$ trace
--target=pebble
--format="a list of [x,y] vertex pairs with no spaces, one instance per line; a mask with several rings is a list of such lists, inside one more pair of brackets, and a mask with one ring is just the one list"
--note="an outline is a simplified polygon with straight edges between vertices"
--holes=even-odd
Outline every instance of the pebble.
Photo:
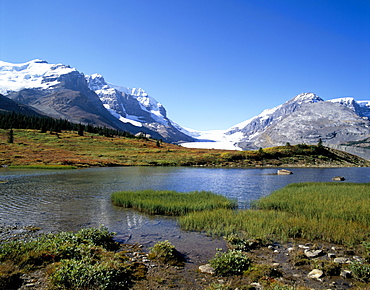
[[203,273],[207,273],[212,275],[215,274],[215,270],[210,264],[207,264],[199,266],[199,270]]
[[259,289],[257,290],[262,289],[263,289],[262,285],[260,283],[256,282],[249,284],[256,289]]
[[348,270],[341,270],[340,276],[342,276],[344,278],[351,278],[352,276],[352,272]]
[[309,278],[316,279],[320,279],[323,275],[323,271],[318,269],[315,269],[311,271],[307,276]]
[[334,259],[334,263],[345,264],[345,263],[349,263],[351,262],[349,258],[341,257],[336,258]]
[[304,252],[307,257],[310,258],[314,258],[319,256],[324,252],[321,250],[305,250]]
[[327,254],[328,258],[332,259],[336,258],[336,254],[333,253],[329,253]]

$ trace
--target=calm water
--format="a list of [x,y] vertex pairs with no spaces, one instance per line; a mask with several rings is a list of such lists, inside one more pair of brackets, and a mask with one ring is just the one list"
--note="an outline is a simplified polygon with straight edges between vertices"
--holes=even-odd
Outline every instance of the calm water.
[[250,201],[269,194],[273,191],[293,182],[318,181],[330,181],[333,176],[344,176],[347,182],[370,182],[370,168],[334,168],[326,169],[298,168],[292,169],[293,175],[282,176],[274,175],[278,169],[237,169],[166,167],[116,167],[112,168],[95,168],[72,170],[16,170],[4,168],[0,169],[0,181],[8,181],[0,184],[0,224],[38,225],[45,231],[56,231],[77,230],[83,227],[105,225],[109,230],[117,232],[119,240],[128,242],[151,243],[164,239],[175,240],[197,239],[197,233],[184,233],[176,225],[175,218],[149,217],[133,211],[113,206],[109,198],[112,192],[123,190],[154,189],[165,189],[183,192],[198,190],[210,191],[237,199],[240,207],[246,207]]

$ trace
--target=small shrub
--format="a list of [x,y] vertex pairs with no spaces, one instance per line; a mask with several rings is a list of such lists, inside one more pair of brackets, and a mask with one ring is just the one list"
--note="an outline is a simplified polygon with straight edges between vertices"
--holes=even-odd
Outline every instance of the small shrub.
[[250,250],[249,244],[247,240],[240,237],[239,235],[235,234],[231,234],[227,236],[226,235],[225,239],[229,248],[234,250],[238,250],[243,251],[245,252]]
[[99,228],[85,228],[80,230],[76,235],[77,239],[81,242],[86,242],[94,244],[96,246],[102,246],[104,249],[109,250],[117,250],[119,247],[119,243],[113,241],[113,237],[114,233],[109,232],[107,228],[101,227]]
[[148,256],[151,259],[156,259],[162,262],[163,263],[167,263],[173,265],[182,265],[184,261],[183,257],[181,255],[176,249],[174,245],[167,240],[156,243],[153,247],[150,248],[150,252]]
[[243,274],[243,272],[249,268],[251,264],[251,259],[245,255],[242,251],[238,250],[231,250],[224,253],[217,252],[215,256],[210,262],[211,266],[214,268],[216,273],[223,276],[232,275]]
[[365,250],[366,255],[365,257],[365,261],[368,263],[370,263],[370,242],[363,242],[362,244]]
[[255,249],[259,247],[267,241],[267,239],[262,239],[258,238],[254,239],[246,239],[241,236],[242,235],[234,234],[233,233],[223,238],[226,240],[227,244],[230,249],[239,250],[246,252]]
[[355,262],[350,265],[350,269],[352,272],[355,278],[360,281],[366,283],[370,282],[370,264],[364,264],[359,262]]
[[55,288],[60,289],[95,289],[99,290],[108,289],[128,289],[130,273],[129,272],[128,267],[116,260],[104,261],[96,263],[93,262],[89,259],[85,259],[79,260],[72,259],[68,260],[62,260],[50,278],[51,281]]

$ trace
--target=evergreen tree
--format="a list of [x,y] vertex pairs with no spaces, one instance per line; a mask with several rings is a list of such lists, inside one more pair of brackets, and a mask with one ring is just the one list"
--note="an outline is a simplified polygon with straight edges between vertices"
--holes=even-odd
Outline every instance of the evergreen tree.
[[317,147],[322,148],[323,147],[323,143],[321,137],[318,142]]
[[78,127],[78,134],[79,136],[83,136],[84,134],[84,126],[81,124],[79,124]]
[[8,133],[8,143],[14,143],[14,134],[12,128],[11,128]]

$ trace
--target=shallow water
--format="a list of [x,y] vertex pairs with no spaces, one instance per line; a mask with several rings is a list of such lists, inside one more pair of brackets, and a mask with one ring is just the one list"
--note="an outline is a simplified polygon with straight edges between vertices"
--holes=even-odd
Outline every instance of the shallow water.
[[[214,248],[222,246],[222,241],[205,238],[203,234],[183,232],[179,229],[174,218],[162,217],[150,217],[134,211],[113,206],[109,198],[112,192],[123,190],[158,189],[174,190],[182,192],[206,190],[221,194],[237,200],[241,208],[247,207],[251,201],[294,182],[327,181],[331,182],[331,178],[335,176],[344,176],[347,182],[370,182],[370,168],[293,168],[294,175],[279,176],[275,174],[278,170],[273,168],[263,169],[232,169],[210,168],[166,167],[114,167],[112,168],[95,168],[72,170],[18,170],[4,168],[0,169],[0,181],[7,181],[0,184],[0,223],[5,224],[34,225],[41,227],[45,231],[75,231],[85,227],[96,227],[104,224],[108,229],[117,233],[117,239],[123,242],[142,243],[151,246],[157,241],[168,239],[185,252],[192,251],[196,248],[202,248],[201,243],[214,244]],[[204,252],[200,251],[199,256]]]

